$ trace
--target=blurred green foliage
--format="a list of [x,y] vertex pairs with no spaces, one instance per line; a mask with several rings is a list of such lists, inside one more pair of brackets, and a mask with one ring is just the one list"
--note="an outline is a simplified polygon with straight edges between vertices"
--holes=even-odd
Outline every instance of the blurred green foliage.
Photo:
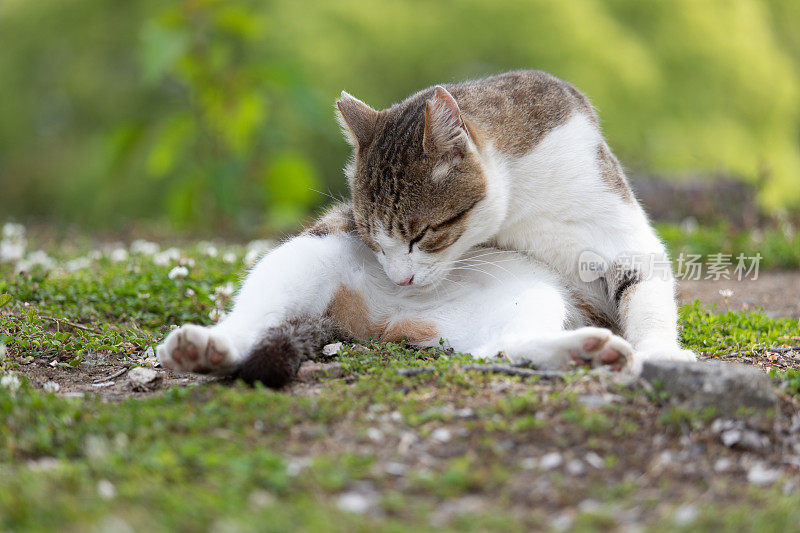
[[343,88],[377,107],[384,107],[425,86],[519,68],[544,69],[578,85],[596,104],[611,144],[629,169],[674,175],[724,172],[759,184],[764,207],[796,206],[800,198],[800,3],[792,0],[568,0],[361,1],[137,0],[5,0],[0,13],[0,213],[19,219],[39,218],[114,229],[141,219],[217,232],[240,233],[289,228],[310,210],[345,189],[340,170],[349,154],[332,117],[332,103]]

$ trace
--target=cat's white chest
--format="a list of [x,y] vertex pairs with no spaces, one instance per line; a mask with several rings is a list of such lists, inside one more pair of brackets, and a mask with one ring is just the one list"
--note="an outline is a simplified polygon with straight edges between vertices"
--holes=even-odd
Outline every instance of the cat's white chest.
[[508,197],[507,215],[494,240],[498,246],[524,252],[549,265],[569,280],[579,280],[579,257],[585,251],[591,251],[609,260],[626,251],[635,250],[643,252],[657,251],[662,248],[637,204],[626,201],[603,181],[598,163],[597,148],[603,140],[599,130],[583,115],[577,114],[552,131],[528,153],[521,156],[494,154],[495,167],[502,170],[495,178],[504,181]]

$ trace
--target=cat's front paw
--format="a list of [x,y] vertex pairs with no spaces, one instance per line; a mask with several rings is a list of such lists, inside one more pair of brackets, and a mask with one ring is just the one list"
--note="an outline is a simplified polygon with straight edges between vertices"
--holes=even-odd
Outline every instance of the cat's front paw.
[[692,351],[687,349],[683,349],[677,346],[664,346],[664,347],[649,349],[635,351],[631,368],[634,373],[640,374],[645,361],[681,361],[692,362],[697,360],[696,354]]
[[621,337],[613,334],[610,330],[593,327],[583,327],[568,334],[566,348],[572,361],[579,366],[589,366],[593,368],[605,366],[617,371],[627,368],[631,365],[633,354],[633,347]]
[[165,368],[182,372],[191,372],[205,374],[227,375],[235,371],[237,360],[235,350],[230,341],[223,335],[208,328],[191,324],[187,324],[171,332],[162,344],[157,347],[157,355],[161,365]]

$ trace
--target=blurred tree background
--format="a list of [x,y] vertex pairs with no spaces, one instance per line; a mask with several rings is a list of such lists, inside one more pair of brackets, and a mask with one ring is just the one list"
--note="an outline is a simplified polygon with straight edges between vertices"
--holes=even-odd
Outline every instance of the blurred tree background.
[[792,209],[800,205],[800,2],[793,0],[546,0],[448,0],[324,1],[262,0],[6,0],[0,4],[0,208],[4,219],[35,220],[111,231],[140,224],[234,235],[289,229],[331,195],[345,193],[341,169],[349,154],[333,117],[333,102],[343,88],[380,109],[425,86],[520,68],[542,68],[577,85],[594,101],[613,149],[631,171],[673,176],[726,174],[758,185],[761,205],[768,210]]

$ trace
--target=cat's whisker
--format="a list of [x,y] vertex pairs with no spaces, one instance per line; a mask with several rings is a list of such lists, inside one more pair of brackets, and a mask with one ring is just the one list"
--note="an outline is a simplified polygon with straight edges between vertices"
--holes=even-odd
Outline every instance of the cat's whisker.
[[493,261],[482,261],[468,260],[464,260],[464,262],[458,264],[456,268],[465,266],[486,265],[495,266],[498,268],[511,275],[516,275],[508,269],[499,265],[499,263],[510,261],[512,261],[516,258],[505,259],[507,260]]
[[[475,256],[463,257],[453,260],[447,261],[447,263],[450,263],[475,260],[493,255],[493,253],[487,253],[485,254],[480,254]],[[501,261],[513,261],[521,259],[515,256],[516,257],[510,257],[506,259],[501,259]],[[497,252],[507,255],[510,253],[503,250],[503,252]]]
[[518,258],[514,257],[516,258],[511,258],[496,260],[467,259],[459,260],[458,263],[468,263],[491,264],[496,264],[513,261],[518,261]]
[[504,283],[505,281],[499,278],[493,274],[476,267],[459,267],[460,269],[473,271],[481,273],[489,276],[501,283]]
[[472,255],[468,257],[465,257],[465,259],[471,259],[483,257],[492,255],[503,254],[509,254],[510,252],[503,250],[496,250],[492,251],[488,251],[476,255]]
[[455,285],[460,288],[463,284],[462,283],[455,280],[450,279],[446,277],[443,279]]
[[493,261],[473,260],[469,260],[461,264],[467,264],[467,265],[471,264],[492,265],[496,265],[503,270],[507,271],[506,267],[501,267],[500,264],[505,262],[514,261],[514,259],[507,259],[505,260]]
[[336,202],[346,201],[344,199],[340,197],[338,198],[333,195],[329,190],[327,193],[313,188],[309,187],[309,190],[330,198]]

